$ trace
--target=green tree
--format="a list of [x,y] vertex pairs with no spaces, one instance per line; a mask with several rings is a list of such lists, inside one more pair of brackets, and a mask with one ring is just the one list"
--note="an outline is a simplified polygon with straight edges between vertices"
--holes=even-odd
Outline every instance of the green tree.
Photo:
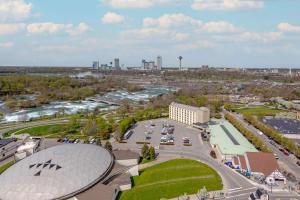
[[196,102],[197,106],[202,107],[207,105],[208,101],[207,97],[205,96],[199,96],[197,97],[196,98]]
[[141,150],[141,154],[144,159],[148,159],[149,157],[149,148],[147,144],[144,144]]
[[105,144],[104,148],[111,152],[112,152],[113,147],[112,146],[112,145],[108,140]]
[[101,139],[99,138],[97,138],[96,143],[98,146],[102,146]]
[[153,146],[152,145],[149,149],[149,156],[150,160],[155,160],[156,155],[155,154],[155,150]]
[[70,121],[69,119],[69,124],[68,124],[70,131],[73,131],[79,128],[80,126],[79,116],[77,115],[72,115]]

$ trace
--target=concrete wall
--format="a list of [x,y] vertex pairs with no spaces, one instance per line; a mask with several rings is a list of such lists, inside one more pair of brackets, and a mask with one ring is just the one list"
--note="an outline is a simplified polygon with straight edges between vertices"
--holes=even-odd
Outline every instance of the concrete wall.
[[138,176],[139,174],[139,169],[138,165],[136,165],[134,166],[127,171],[131,176]]
[[120,191],[124,191],[129,190],[132,188],[131,184],[127,184],[125,185],[120,185],[120,187],[119,185]]
[[178,121],[185,124],[191,125],[198,122],[203,123],[205,123],[209,121],[210,119],[210,113],[209,109],[198,110],[198,111],[182,108],[178,106],[170,105],[169,108],[169,117],[170,119]]
[[131,166],[139,164],[138,163],[138,159],[130,159],[126,160],[116,160],[116,163],[124,166]]

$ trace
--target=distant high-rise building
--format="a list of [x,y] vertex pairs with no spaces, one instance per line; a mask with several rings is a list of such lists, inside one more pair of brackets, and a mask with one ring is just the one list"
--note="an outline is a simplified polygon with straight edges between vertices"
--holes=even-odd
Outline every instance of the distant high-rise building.
[[158,56],[157,59],[157,70],[161,70],[162,68],[162,56]]
[[94,68],[92,69],[98,69],[99,67],[99,61],[93,61],[92,67]]
[[119,58],[115,58],[114,61],[114,68],[116,69],[120,69],[120,63]]
[[155,62],[153,61],[147,61],[143,59],[142,62],[144,70],[155,70]]

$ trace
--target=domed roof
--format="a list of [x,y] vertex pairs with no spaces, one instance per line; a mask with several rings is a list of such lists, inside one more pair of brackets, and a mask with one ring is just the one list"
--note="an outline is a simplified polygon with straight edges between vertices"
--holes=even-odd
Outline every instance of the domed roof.
[[97,182],[104,178],[112,166],[113,159],[110,153],[103,148],[95,145],[85,144],[62,144],[39,152],[22,160],[15,164],[0,175],[0,200],[38,200],[65,199],[74,196],[77,194],[90,187]]

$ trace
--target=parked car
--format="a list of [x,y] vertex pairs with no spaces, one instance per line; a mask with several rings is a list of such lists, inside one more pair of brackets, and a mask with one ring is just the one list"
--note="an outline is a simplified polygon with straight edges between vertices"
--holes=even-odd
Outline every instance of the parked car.
[[76,144],[80,143],[80,141],[81,140],[77,139],[73,142]]
[[151,136],[150,135],[146,135],[145,138],[146,140],[150,140],[151,138]]
[[185,138],[182,138],[184,144],[189,144],[190,143],[190,139],[187,137],[183,137]]
[[279,159],[278,155],[274,153],[274,157],[277,159]]
[[94,138],[90,140],[90,144],[94,144],[92,143],[96,142],[96,139]]
[[300,161],[297,161],[296,165],[297,164],[299,167],[300,165]]
[[61,138],[56,141],[58,142],[63,142],[63,139]]
[[65,143],[69,143],[69,139],[68,138],[64,138],[62,142]]

